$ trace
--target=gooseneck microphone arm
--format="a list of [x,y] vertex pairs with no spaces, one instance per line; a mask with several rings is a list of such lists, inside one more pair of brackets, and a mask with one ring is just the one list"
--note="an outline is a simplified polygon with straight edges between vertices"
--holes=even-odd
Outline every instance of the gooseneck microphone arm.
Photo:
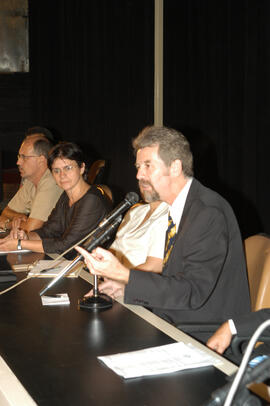
[[[102,228],[102,230],[99,235],[92,236],[91,241],[88,245],[84,246],[85,249],[90,252],[99,245],[100,245],[104,244],[117,229],[120,223],[121,223],[122,217],[118,216],[113,222],[109,224],[107,228]],[[69,264],[54,278],[39,292],[40,296],[41,296],[49,289],[66,274],[84,257],[80,254]]]
[[[134,204],[140,200],[136,192],[129,192],[121,203],[101,221],[97,228],[91,232],[90,236],[83,245],[83,248],[87,249],[90,252],[99,245],[104,244],[118,227],[122,219],[121,214],[123,213]],[[79,255],[68,265],[46,286],[41,290],[39,294],[41,296],[68,272],[72,269],[72,267],[76,264],[82,259],[82,255]]]
[[[119,212],[117,214],[119,215],[123,213],[128,208],[139,201],[139,199],[138,195],[134,192],[129,192],[126,196],[123,202],[118,205],[114,210],[101,221],[97,227],[88,234],[74,244],[62,253],[57,256],[53,261],[53,264],[57,262],[59,259],[63,257],[73,249],[77,246],[81,245],[84,241],[86,244],[91,241],[93,237],[100,233],[101,229],[115,218],[116,210]],[[118,211],[121,207],[122,211]],[[105,223],[104,225],[105,221],[106,219],[106,225]]]

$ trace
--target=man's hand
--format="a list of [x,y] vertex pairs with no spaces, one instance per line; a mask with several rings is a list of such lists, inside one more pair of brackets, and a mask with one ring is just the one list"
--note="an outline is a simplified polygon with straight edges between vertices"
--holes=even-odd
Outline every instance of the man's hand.
[[0,218],[0,228],[4,230],[9,227],[10,222],[9,218],[8,218],[5,216],[1,215]]
[[10,232],[9,237],[12,239],[17,239],[26,240],[28,239],[28,235],[24,230],[17,228],[12,229],[14,228],[12,228]]
[[23,222],[24,224],[28,219],[28,217],[26,215],[22,214],[17,214],[19,215],[14,216],[12,220],[12,229],[15,230],[21,228]]
[[215,333],[211,336],[207,342],[207,346],[211,349],[215,351],[220,354],[224,354],[223,353],[229,346],[231,342],[232,336],[228,320],[227,322],[223,323]]
[[[124,283],[118,282],[105,278],[104,282],[98,284],[98,291],[107,295],[108,295],[114,299],[125,296],[124,295],[124,291],[125,287]],[[92,289],[84,296],[86,297],[93,296],[93,291]]]
[[109,251],[99,247],[94,250],[90,253],[84,249],[80,247],[76,247],[77,251],[84,256],[86,264],[92,274],[97,275],[120,282],[126,284],[128,283],[130,271],[120,263],[116,257]]
[[7,236],[6,238],[2,239],[0,239],[0,251],[12,251],[17,250],[17,247],[18,241]]

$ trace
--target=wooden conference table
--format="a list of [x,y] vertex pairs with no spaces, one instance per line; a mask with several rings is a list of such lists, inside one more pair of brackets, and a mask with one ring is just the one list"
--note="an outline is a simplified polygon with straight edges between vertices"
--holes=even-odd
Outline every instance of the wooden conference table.
[[[212,366],[164,375],[125,380],[117,375],[98,360],[97,356],[142,349],[171,343],[175,341],[192,342],[208,351],[212,352],[183,333],[140,306],[128,306],[115,302],[110,310],[94,312],[78,310],[77,302],[89,289],[90,274],[82,270],[80,277],[60,280],[47,294],[68,292],[71,305],[53,306],[42,306],[39,291],[50,280],[42,278],[31,278],[12,290],[0,296],[0,347],[1,351],[0,374],[0,405],[25,406],[35,405],[44,406],[102,405],[157,406],[167,404],[171,406],[196,406],[201,405],[210,398],[212,391],[226,383],[225,376],[236,370],[235,366],[217,355],[223,362],[219,369]],[[18,278],[26,276],[20,273]]]

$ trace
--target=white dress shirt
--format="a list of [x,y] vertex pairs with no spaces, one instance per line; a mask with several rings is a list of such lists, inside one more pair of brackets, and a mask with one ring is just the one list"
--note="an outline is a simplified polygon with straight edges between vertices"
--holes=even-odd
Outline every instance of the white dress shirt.
[[193,178],[188,178],[188,180],[184,187],[180,192],[176,198],[171,206],[169,206],[170,215],[171,215],[173,221],[176,226],[176,233],[178,230],[179,226],[182,216],[187,197]]

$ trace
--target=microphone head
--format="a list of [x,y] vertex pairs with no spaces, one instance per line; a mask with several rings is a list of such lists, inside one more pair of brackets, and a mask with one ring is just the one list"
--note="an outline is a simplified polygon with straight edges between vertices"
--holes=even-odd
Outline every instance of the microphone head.
[[126,202],[127,201],[132,205],[138,202],[139,201],[139,197],[137,193],[135,192],[128,192],[125,198]]

